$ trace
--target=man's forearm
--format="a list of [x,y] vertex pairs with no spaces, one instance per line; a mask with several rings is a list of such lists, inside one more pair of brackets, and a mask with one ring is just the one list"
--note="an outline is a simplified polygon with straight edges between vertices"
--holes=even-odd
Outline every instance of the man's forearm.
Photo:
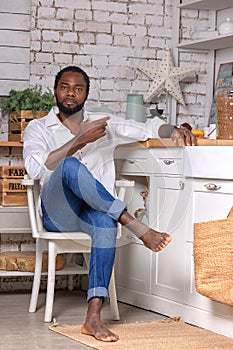
[[72,156],[73,154],[84,146],[84,144],[80,144],[78,139],[79,138],[75,137],[73,139],[65,144],[61,147],[51,152],[48,157],[45,163],[46,166],[49,170],[53,170],[62,160],[69,156]]

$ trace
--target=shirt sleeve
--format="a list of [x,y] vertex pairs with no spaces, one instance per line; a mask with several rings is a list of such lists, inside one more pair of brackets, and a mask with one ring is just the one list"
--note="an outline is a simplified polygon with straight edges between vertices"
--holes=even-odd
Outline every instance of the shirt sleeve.
[[46,140],[43,136],[43,132],[41,132],[42,124],[36,120],[32,120],[26,128],[24,132],[24,141],[23,156],[26,170],[29,176],[34,179],[38,179],[42,180],[50,176],[51,171],[46,168],[45,163],[47,159],[49,153]]
[[148,120],[144,123],[139,122],[132,120],[127,120],[123,118],[112,115],[110,119],[110,126],[113,131],[115,137],[117,141],[117,144],[128,143],[136,141],[144,141],[150,138],[160,138],[159,133],[159,129],[161,125],[168,124],[160,118],[156,117],[152,119]]

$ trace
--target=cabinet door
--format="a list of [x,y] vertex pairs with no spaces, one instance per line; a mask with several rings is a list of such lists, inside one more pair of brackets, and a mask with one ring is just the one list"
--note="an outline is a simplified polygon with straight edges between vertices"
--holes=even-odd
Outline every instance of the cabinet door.
[[[139,292],[141,294],[149,294],[150,278],[150,251],[141,244],[133,243],[129,243],[117,248],[116,260],[115,264],[116,278],[116,282],[117,286],[129,291]],[[121,301],[121,293],[118,293],[119,297]]]
[[[151,251],[144,246],[141,240],[140,240],[126,228],[122,228],[122,240],[120,240],[120,245],[117,249],[115,264],[116,280],[116,284],[118,288],[118,296],[120,300],[132,303],[137,302],[130,296],[130,292],[137,292],[141,294],[149,294],[150,282],[150,261]],[[128,211],[133,217],[136,212],[142,213],[141,221],[148,224],[148,216],[146,213],[143,215],[145,208],[144,200],[142,194],[149,186],[149,177],[141,176],[138,174],[128,174],[124,172],[120,177],[135,182],[135,186],[126,190],[125,199]],[[126,293],[129,299],[125,300],[125,295]]]
[[[187,181],[193,182],[192,203],[191,207],[193,212],[189,216],[193,222],[203,222],[205,221],[222,219],[226,218],[233,205],[233,182],[226,180],[194,179],[188,179]],[[187,247],[189,257],[187,261],[187,276],[186,280],[187,286],[186,303],[204,310],[213,311],[217,314],[226,315],[232,315],[232,307],[227,306],[213,301],[212,300],[197,293],[195,287],[193,253],[193,226],[189,231]]]
[[154,194],[153,198],[154,216],[157,220],[154,226],[159,232],[166,232],[172,235],[172,241],[165,249],[158,253],[153,254],[152,261],[151,280],[152,278],[152,294],[169,299],[182,302],[184,299],[185,277],[186,245],[186,232],[187,230],[186,211],[189,205],[191,190],[188,185],[185,184],[183,177],[163,177],[163,178],[154,178]]

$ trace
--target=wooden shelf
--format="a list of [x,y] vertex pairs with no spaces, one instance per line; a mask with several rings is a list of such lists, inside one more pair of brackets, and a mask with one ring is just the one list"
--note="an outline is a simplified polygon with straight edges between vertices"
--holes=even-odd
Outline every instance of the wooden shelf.
[[215,36],[212,38],[208,38],[196,40],[182,42],[177,45],[177,48],[181,49],[185,49],[206,50],[213,50],[227,48],[232,47],[233,38],[233,34],[228,34],[230,35],[221,35]]
[[[63,269],[55,271],[56,275],[67,275],[84,274],[88,274],[87,268],[83,266],[76,264],[66,264]],[[0,278],[3,277],[15,277],[22,276],[20,277],[27,276],[34,276],[34,273],[32,272],[13,271],[5,270],[0,270]],[[42,275],[47,275],[47,272],[43,272]]]
[[228,8],[233,7],[233,5],[232,0],[207,0],[199,1],[201,0],[197,0],[195,1],[188,1],[185,3],[178,6],[181,8],[189,9],[202,10],[220,10]]
[[0,147],[23,147],[23,143],[19,142],[0,142]]

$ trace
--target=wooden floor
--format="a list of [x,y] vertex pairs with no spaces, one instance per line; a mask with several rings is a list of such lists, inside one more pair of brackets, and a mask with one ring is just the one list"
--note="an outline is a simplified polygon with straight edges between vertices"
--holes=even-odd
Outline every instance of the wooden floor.
[[[43,323],[45,294],[40,295],[38,311],[35,313],[28,313],[28,309],[30,294],[20,293],[0,293],[0,350],[36,350],[40,349],[47,350],[62,350],[66,349],[73,350],[90,350],[90,348],[63,336],[55,333],[48,329],[49,323]],[[82,324],[85,318],[86,309],[87,305],[85,297],[85,293],[78,291],[73,292],[65,291],[57,291],[55,296],[54,315],[57,321],[62,324]],[[146,321],[165,318],[164,316],[121,303],[119,304],[121,319],[121,323],[129,322]],[[103,322],[111,322],[111,313],[109,303],[103,307]]]

